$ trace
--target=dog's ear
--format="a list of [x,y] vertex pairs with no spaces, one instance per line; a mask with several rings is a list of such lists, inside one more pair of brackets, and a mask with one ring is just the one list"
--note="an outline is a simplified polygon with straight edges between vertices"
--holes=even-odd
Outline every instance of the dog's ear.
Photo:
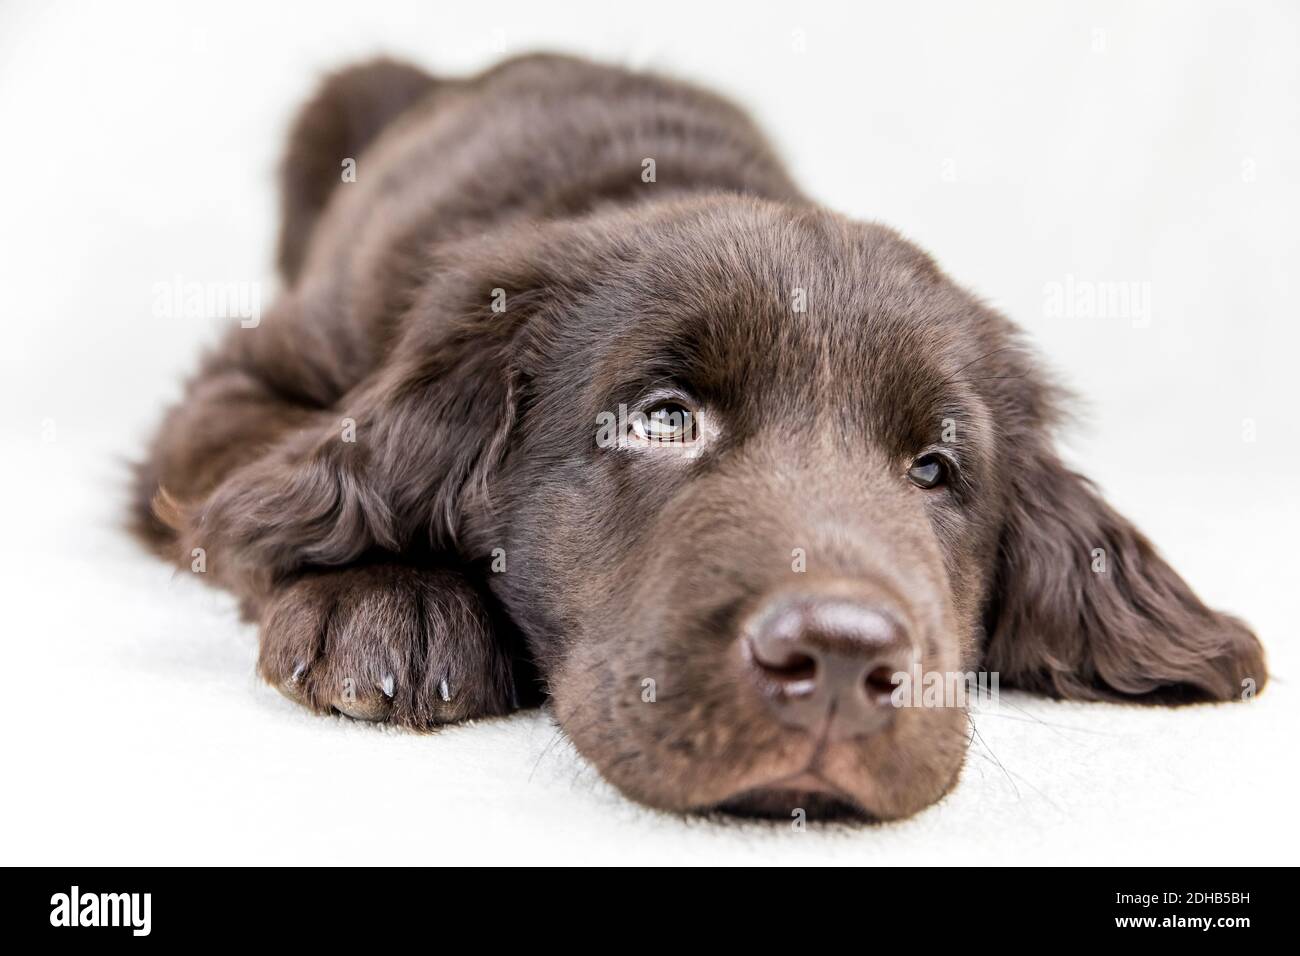
[[547,310],[564,286],[539,270],[525,248],[480,248],[474,243],[437,263],[438,278],[417,293],[402,321],[387,362],[333,408],[247,466],[231,474],[208,498],[188,509],[186,544],[211,548],[215,559],[253,574],[286,574],[302,567],[346,564],[373,550],[399,552],[412,547],[455,549],[457,532],[467,509],[486,506],[490,479],[503,454],[515,420],[515,358],[520,332]]
[[1207,608],[1137,529],[1102,499],[1092,484],[1063,465],[1043,435],[1026,439],[1012,454],[1014,465],[999,556],[1000,565],[989,611],[986,667],[1009,684],[1062,697],[1082,699],[1145,699],[1163,702],[1242,699],[1264,687],[1266,672],[1261,644],[1240,620]]

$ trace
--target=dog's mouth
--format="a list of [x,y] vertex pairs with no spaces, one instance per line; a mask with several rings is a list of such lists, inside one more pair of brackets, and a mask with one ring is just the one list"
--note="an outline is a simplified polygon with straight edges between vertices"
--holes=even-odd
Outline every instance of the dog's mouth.
[[807,769],[795,775],[740,792],[711,807],[712,810],[739,817],[777,819],[796,821],[804,819],[865,821],[873,819],[854,799],[821,776],[815,769]]

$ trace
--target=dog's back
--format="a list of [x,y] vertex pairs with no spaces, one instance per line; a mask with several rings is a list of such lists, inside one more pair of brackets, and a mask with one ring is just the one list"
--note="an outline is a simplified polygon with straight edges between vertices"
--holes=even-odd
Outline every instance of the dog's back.
[[[284,165],[284,196],[317,198],[320,208],[286,199],[281,246],[281,265],[301,262],[300,269],[286,268],[286,277],[310,300],[312,315],[386,330],[410,304],[411,292],[436,261],[438,243],[487,233],[507,223],[578,216],[603,206],[670,199],[688,192],[720,191],[796,200],[800,195],[764,137],[744,113],[719,96],[678,82],[558,56],[536,55],[510,60],[470,80],[417,79],[387,60],[355,67],[331,78],[298,120]],[[321,161],[322,145],[357,150]],[[365,122],[358,120],[358,105],[374,104]],[[355,182],[342,174],[355,169]]]

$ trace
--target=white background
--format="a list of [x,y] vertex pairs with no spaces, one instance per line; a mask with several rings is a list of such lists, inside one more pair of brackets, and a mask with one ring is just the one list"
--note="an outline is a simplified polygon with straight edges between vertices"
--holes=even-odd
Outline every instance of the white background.
[[[65,863],[605,861],[609,862],[1295,862],[1297,541],[1296,269],[1300,262],[1300,17],[1295,4],[965,3],[740,4],[480,3],[14,4],[0,6],[0,307],[0,412],[4,700],[0,843],[2,862]],[[230,599],[144,556],[119,530],[125,469],[214,329],[208,322],[153,316],[156,282],[260,282],[273,292],[274,170],[287,121],[322,71],[379,51],[404,55],[438,73],[477,70],[507,51],[559,49],[672,72],[723,89],[752,109],[812,196],[844,212],[892,224],[933,252],[947,271],[1023,324],[1065,381],[1088,399],[1070,454],[1148,532],[1209,603],[1246,616],[1264,639],[1276,678],[1255,703],[1177,711],[1057,704],[1016,697],[1001,717],[987,717],[959,788],[941,804],[902,824],[846,830],[679,820],[630,805],[601,782],[537,712],[424,737],[302,714],[254,678],[254,630],[238,622]],[[1048,314],[1047,288],[1074,281],[1149,283],[1151,322]]]

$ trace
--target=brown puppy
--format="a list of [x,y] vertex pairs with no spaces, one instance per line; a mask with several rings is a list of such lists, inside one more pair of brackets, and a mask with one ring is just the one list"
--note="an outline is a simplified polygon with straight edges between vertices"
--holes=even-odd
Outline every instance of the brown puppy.
[[334,75],[296,121],[285,163],[280,265],[288,291],[257,328],[233,329],[168,416],[140,473],[137,524],[156,548],[185,565],[203,547],[210,577],[236,593],[261,625],[260,672],[309,708],[420,727],[512,709],[536,665],[563,729],[609,780],[635,799],[670,809],[853,810],[884,818],[909,814],[940,797],[957,777],[968,737],[962,706],[893,707],[899,672],[998,671],[1002,683],[1075,699],[1230,700],[1266,680],[1260,644],[1241,622],[1207,609],[1134,528],[1057,459],[1050,442],[1058,400],[1010,323],[952,284],[926,255],[886,228],[843,219],[802,197],[750,119],[719,97],[678,83],[562,57],[514,59],[470,81],[445,81],[385,60]]

